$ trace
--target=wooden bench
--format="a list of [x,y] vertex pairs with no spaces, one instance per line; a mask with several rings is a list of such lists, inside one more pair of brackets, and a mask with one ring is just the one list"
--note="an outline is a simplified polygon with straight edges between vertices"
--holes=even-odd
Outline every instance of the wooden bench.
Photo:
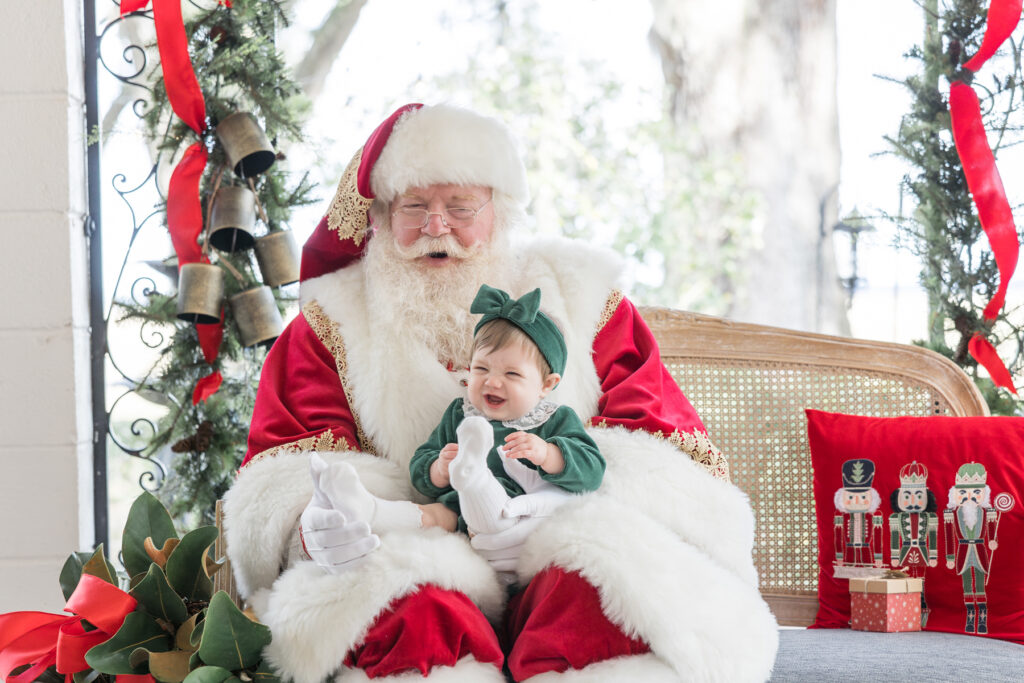
[[[798,627],[812,624],[817,610],[817,539],[810,454],[807,441],[805,408],[874,416],[918,415],[987,416],[988,408],[970,378],[950,360],[921,347],[800,332],[661,308],[644,307],[641,312],[659,341],[663,360],[702,418],[712,440],[727,456],[733,482],[748,494],[757,522],[753,553],[763,594],[781,626]],[[927,632],[901,635],[920,637],[909,660],[905,640],[893,651],[893,640],[876,640],[889,634],[795,629],[782,630],[774,680],[866,680],[865,676],[916,670],[912,667],[964,657],[982,657],[1000,672],[1024,659],[1019,645],[968,636]],[[217,573],[217,587],[234,594],[230,570]],[[224,545],[217,545],[217,556],[224,557]]]

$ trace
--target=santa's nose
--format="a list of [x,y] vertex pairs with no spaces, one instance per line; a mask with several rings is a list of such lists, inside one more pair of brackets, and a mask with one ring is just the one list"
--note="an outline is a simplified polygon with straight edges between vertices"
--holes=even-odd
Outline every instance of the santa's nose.
[[429,213],[427,217],[427,224],[421,229],[424,233],[432,237],[437,237],[451,232],[450,228],[444,223],[443,214],[439,213]]

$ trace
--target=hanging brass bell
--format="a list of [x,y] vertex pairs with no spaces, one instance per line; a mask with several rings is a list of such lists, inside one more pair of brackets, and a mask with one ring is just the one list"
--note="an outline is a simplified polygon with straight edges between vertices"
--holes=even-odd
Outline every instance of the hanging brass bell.
[[248,347],[260,344],[269,346],[283,331],[284,325],[271,289],[265,285],[255,287],[241,292],[230,297],[231,309],[240,332],[242,345]]
[[210,218],[210,230],[209,239],[210,245],[222,251],[229,252],[243,251],[252,248],[255,242],[254,231],[256,219],[255,194],[247,188],[235,186],[221,186],[214,197]]
[[255,250],[258,264],[265,284],[271,287],[277,287],[293,283],[299,280],[300,272],[299,248],[290,229],[272,232],[255,240]]
[[251,113],[245,112],[235,112],[219,122],[216,128],[216,135],[223,146],[228,160],[236,175],[245,178],[253,177],[267,170],[274,163],[276,156],[265,133]]
[[220,322],[225,289],[224,272],[219,266],[203,263],[188,263],[181,266],[179,273],[179,285],[177,299],[177,317],[188,322],[206,324],[216,323]]

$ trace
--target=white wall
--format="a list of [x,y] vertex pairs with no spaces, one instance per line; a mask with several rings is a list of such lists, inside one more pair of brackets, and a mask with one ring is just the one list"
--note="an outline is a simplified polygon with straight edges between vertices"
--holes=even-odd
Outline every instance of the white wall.
[[58,583],[59,569],[70,552],[92,546],[91,457],[87,254],[83,225],[86,208],[81,8],[79,0],[0,2],[0,21],[5,27],[0,53],[0,135],[5,163],[0,168],[0,397],[0,611],[27,610],[61,611],[64,603]]

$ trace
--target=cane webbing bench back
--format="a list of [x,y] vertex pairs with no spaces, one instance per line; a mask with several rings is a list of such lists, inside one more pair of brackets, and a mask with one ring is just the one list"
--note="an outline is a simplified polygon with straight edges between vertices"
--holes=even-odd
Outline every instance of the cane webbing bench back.
[[872,416],[919,415],[986,415],[988,410],[971,379],[949,360],[920,347],[827,336],[743,323],[667,309],[642,308],[642,314],[658,339],[664,362],[701,417],[712,440],[728,459],[732,481],[749,495],[756,519],[754,558],[759,574],[761,590],[782,625],[808,625],[817,611],[817,540],[810,455],[807,443],[805,408]]

